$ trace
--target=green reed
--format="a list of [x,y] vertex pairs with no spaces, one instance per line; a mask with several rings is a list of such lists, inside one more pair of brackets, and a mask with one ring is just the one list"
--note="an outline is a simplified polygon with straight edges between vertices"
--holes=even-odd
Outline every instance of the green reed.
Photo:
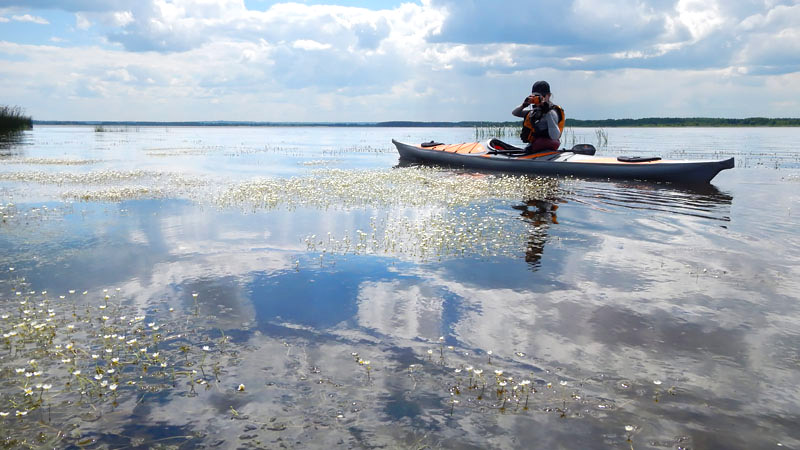
[[0,133],[4,133],[15,132],[30,129],[32,128],[32,118],[25,115],[23,109],[17,106],[0,106]]

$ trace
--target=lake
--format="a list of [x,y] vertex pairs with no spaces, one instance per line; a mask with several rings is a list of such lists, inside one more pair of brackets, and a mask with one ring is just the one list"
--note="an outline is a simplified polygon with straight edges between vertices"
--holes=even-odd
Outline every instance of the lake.
[[747,449],[800,448],[800,193],[800,128],[655,128],[569,129],[562,142],[596,144],[599,154],[711,159],[734,156],[737,164],[703,187],[635,182],[508,176],[400,164],[391,137],[407,143],[475,141],[476,130],[468,128],[278,127],[140,127],[36,126],[32,131],[0,141],[0,425],[4,447],[113,448],[588,448]]

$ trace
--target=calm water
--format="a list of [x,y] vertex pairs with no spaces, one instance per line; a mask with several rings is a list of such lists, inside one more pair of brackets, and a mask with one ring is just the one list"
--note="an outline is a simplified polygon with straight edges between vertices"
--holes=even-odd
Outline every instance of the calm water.
[[[91,127],[39,127],[0,145],[0,366],[0,426],[4,446],[179,448],[685,448],[800,448],[800,216],[799,129],[609,129],[600,153],[695,158],[736,157],[737,168],[723,172],[705,189],[632,182],[500,177],[442,169],[401,167],[390,141],[472,141],[473,129],[283,128],[114,128],[99,134]],[[567,141],[598,143],[595,129],[574,129]]]

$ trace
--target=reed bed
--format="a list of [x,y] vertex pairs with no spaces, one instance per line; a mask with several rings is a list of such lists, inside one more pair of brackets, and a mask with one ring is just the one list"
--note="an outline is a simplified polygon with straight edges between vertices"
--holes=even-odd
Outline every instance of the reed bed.
[[32,118],[25,115],[23,109],[17,106],[0,106],[0,133],[8,133],[31,129],[32,127]]

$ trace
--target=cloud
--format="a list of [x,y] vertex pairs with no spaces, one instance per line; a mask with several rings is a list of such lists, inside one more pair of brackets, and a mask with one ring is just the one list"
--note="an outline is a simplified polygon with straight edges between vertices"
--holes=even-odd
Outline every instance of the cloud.
[[[583,0],[538,3],[534,6],[520,0],[511,1],[498,8],[491,0],[460,2],[452,0],[432,0],[432,6],[443,10],[446,17],[440,29],[427,35],[428,42],[465,47],[463,62],[475,61],[486,45],[505,44],[514,51],[510,63],[486,67],[485,71],[513,72],[532,67],[550,67],[565,70],[611,70],[621,68],[673,69],[678,68],[709,68],[718,69],[759,60],[747,54],[746,49],[753,49],[760,56],[774,54],[772,67],[778,72],[789,73],[797,70],[796,57],[792,57],[793,40],[800,22],[800,5],[777,4],[765,12],[749,1],[732,1],[668,0],[649,2],[626,0],[599,3]],[[789,51],[778,51],[779,43],[768,50],[764,47],[775,41],[787,44]],[[788,64],[779,64],[782,57],[788,57]]]
[[[507,120],[509,110],[535,79],[548,79],[571,117],[639,117],[647,115],[699,115],[704,109],[718,113],[730,92],[754,85],[765,101],[761,115],[796,115],[785,94],[773,93],[770,86],[791,84],[800,69],[800,3],[788,0],[771,1],[766,5],[745,0],[619,0],[611,3],[576,0],[538,2],[427,0],[382,10],[319,4],[275,3],[263,11],[248,10],[242,0],[45,1],[0,0],[0,6],[10,6],[15,14],[36,14],[36,8],[55,8],[75,15],[78,38],[67,34],[55,37],[82,47],[20,46],[7,41],[0,50],[5,88],[0,87],[0,96],[27,93],[20,104],[47,94],[51,100],[114,103],[117,110],[133,110],[124,106],[126,99],[150,113],[178,120],[209,119],[207,103],[216,102],[214,114],[237,114],[243,108],[259,115],[251,120],[395,120]],[[683,102],[659,103],[658,98],[677,92],[691,93]],[[594,101],[597,92],[616,92],[613,107],[608,98]],[[630,85],[639,90],[629,96]],[[10,18],[11,9],[0,10]]]
[[37,16],[33,16],[29,14],[22,15],[13,15],[11,19],[15,21],[22,22],[26,22],[38,24],[43,25],[48,25],[49,21],[41,17]]
[[86,30],[90,28],[92,24],[90,20],[83,14],[79,13],[78,12],[75,16],[76,22],[76,28],[80,30]]
[[16,7],[30,9],[45,9],[62,10],[70,12],[87,11],[111,11],[125,8],[123,7],[130,2],[126,0],[0,0],[0,7]]

